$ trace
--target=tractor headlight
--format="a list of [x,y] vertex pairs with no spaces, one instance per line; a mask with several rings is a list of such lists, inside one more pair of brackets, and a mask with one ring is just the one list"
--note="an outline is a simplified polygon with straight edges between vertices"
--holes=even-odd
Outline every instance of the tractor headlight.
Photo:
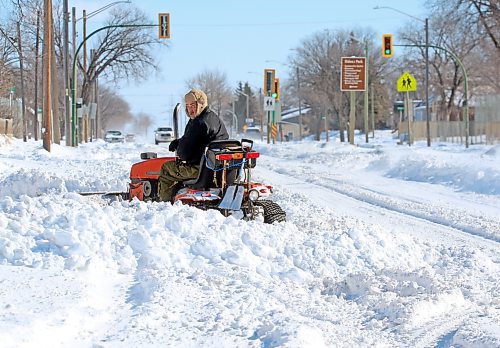
[[256,201],[259,197],[259,192],[256,190],[253,189],[249,191],[248,197],[250,201]]

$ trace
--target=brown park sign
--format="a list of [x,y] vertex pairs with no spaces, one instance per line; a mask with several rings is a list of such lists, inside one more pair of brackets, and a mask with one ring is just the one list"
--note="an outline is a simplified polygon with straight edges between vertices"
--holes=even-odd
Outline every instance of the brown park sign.
[[366,87],[365,86],[365,81],[366,57],[342,57],[341,60],[341,87],[340,85],[342,91],[364,91]]

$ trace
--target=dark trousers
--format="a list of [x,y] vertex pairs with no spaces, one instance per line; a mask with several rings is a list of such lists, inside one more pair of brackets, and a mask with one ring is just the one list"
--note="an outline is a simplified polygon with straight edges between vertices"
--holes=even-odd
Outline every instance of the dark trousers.
[[161,201],[172,201],[175,185],[179,182],[194,179],[198,176],[200,165],[186,164],[179,161],[169,161],[164,163],[161,169],[159,180],[159,197]]

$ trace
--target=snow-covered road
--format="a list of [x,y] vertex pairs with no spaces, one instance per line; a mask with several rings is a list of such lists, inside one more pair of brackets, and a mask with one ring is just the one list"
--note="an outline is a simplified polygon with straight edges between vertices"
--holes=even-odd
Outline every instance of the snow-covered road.
[[[500,214],[498,197],[460,190],[456,190],[453,186],[438,186],[430,182],[413,181],[411,178],[401,185],[401,177],[380,176],[380,170],[386,159],[371,155],[380,153],[381,147],[372,147],[355,158],[357,165],[343,165],[344,155],[333,152],[326,162],[319,165],[317,156],[293,158],[283,158],[273,150],[262,158],[257,174],[294,193],[300,193],[312,202],[340,216],[355,216],[370,225],[383,226],[386,231],[390,231],[394,236],[410,236],[436,248],[453,248],[480,250],[493,266],[500,264]],[[408,346],[447,346],[445,341],[454,335],[456,328],[467,324],[471,325],[480,318],[482,322],[487,321],[482,312],[482,299],[478,297],[476,306],[458,306],[441,317],[430,321],[419,328],[411,328],[412,333],[408,335]],[[490,283],[493,278],[491,273],[485,271],[479,280],[477,273],[471,273],[469,279],[463,274],[460,281],[466,284],[472,284],[477,282]],[[487,292],[491,294],[499,294],[499,284],[493,281]],[[496,319],[489,323],[494,327],[499,327]],[[449,282],[453,284],[459,283],[451,277]]]

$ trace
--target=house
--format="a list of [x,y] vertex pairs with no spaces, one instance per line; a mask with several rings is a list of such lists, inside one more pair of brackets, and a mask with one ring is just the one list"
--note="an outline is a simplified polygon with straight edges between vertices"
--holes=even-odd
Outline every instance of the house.
[[292,108],[281,112],[281,120],[277,122],[279,128],[279,132],[284,140],[299,140],[300,135],[300,131],[299,126],[300,119],[302,116],[302,138],[310,134],[309,126],[308,128],[307,123],[308,122],[304,122],[304,117],[309,117],[309,113],[311,109],[309,107],[305,107],[300,109],[298,108]]

